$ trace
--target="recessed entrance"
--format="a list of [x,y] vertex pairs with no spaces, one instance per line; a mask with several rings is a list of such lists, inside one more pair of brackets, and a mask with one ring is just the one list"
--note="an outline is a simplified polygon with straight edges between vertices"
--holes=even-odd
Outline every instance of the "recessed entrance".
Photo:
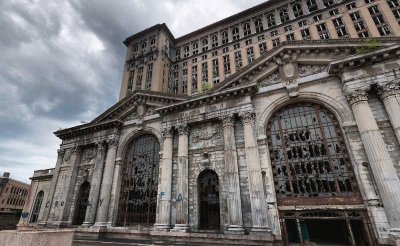
[[208,230],[220,230],[220,217],[219,194],[219,188],[218,175],[214,171],[210,170],[206,170],[199,175],[198,182],[199,206],[200,216],[200,220],[199,229]]
[[87,208],[88,204],[89,195],[90,191],[90,183],[86,181],[82,183],[82,184],[79,191],[79,195],[77,200],[75,220],[73,224],[76,225],[80,225],[84,222]]
[[323,245],[373,245],[369,232],[368,223],[364,216],[365,212],[357,211],[353,211],[349,212],[345,211],[325,212],[318,211],[308,212],[289,212],[284,213],[281,215],[284,219],[282,225],[283,235],[287,245],[306,245],[310,244]]

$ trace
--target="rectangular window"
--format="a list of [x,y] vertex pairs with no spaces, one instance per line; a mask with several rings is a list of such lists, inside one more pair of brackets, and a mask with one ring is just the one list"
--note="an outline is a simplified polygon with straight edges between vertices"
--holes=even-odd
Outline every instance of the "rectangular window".
[[208,81],[208,69],[207,62],[201,64],[202,70],[202,82],[205,83],[203,82],[207,83]]
[[339,14],[339,13],[338,9],[334,9],[330,11],[329,12],[331,16],[334,16]]
[[329,34],[327,33],[321,33],[320,35],[320,39],[324,40],[325,39],[329,39]]
[[306,29],[301,30],[302,39],[304,40],[308,40],[311,39],[310,33],[308,28]]
[[284,27],[285,32],[291,31],[292,30],[292,26],[290,25]]
[[245,37],[251,34],[251,28],[250,23],[246,22],[248,23],[244,23],[243,26],[244,37]]
[[222,31],[221,33],[222,39],[222,44],[224,44],[228,43],[228,31],[224,30],[226,31]]
[[291,34],[286,35],[286,39],[289,41],[294,41],[295,39],[294,33],[289,33]]
[[389,34],[390,34],[390,30],[388,26],[386,25],[380,25],[382,26],[378,27],[378,30],[381,36],[385,36]]
[[235,63],[236,69],[238,69],[242,67],[242,64],[241,51],[236,52],[234,53],[235,59]]
[[197,66],[193,66],[192,69],[192,92],[198,91],[197,90],[198,74]]
[[271,36],[277,36],[278,35],[278,31],[276,30],[272,31],[270,33]]
[[181,87],[182,93],[186,94],[187,92],[188,84],[187,77],[183,77],[185,78],[182,78],[182,83]]
[[213,51],[212,53],[212,57],[218,56],[218,51]]
[[356,4],[357,3],[353,2],[346,5],[347,10],[350,10],[356,8]]
[[231,73],[230,62],[229,54],[224,56],[223,57],[224,73],[226,78],[230,76]]
[[313,18],[315,22],[317,22],[321,20],[322,20],[322,14],[320,14],[313,17]]
[[367,4],[372,3],[376,0],[365,0],[366,5]]
[[131,70],[129,73],[128,85],[127,89],[128,91],[132,91],[133,87],[134,80],[135,76],[135,70]]
[[192,60],[192,64],[197,63],[197,58],[193,58]]
[[340,17],[338,18],[332,20],[332,21],[335,27],[343,26],[343,23],[341,18]]
[[275,47],[279,45],[280,43],[280,39],[278,38],[272,40],[273,47]]
[[254,52],[253,47],[249,47],[248,49],[247,47],[247,55],[248,61],[249,63],[253,62],[255,58],[254,56]]
[[267,52],[267,46],[265,42],[264,43],[260,43],[259,46],[260,53],[262,54],[266,52]]
[[203,38],[202,41],[202,52],[207,52],[208,50],[208,38]]
[[239,49],[240,47],[240,43],[236,43],[238,44],[234,44],[234,49]]
[[245,44],[246,46],[252,44],[252,39],[249,39],[245,41]]
[[322,32],[327,30],[325,23],[321,23],[323,24],[316,25],[318,32]]
[[213,78],[218,77],[219,77],[218,61],[218,59],[213,59],[212,62],[212,68]]
[[301,20],[303,21],[298,22],[299,27],[306,26],[307,25],[307,21],[305,20]]
[[233,40],[237,40],[240,38],[239,34],[240,36],[239,32],[239,28],[240,27],[236,26],[232,28],[232,38]]
[[194,55],[198,54],[198,42],[194,42],[193,44],[192,42],[192,54]]
[[361,18],[361,17],[359,12],[353,12],[355,13],[351,13],[350,16],[353,22],[354,21],[362,19]]
[[207,58],[207,54],[203,55],[202,56],[202,60],[206,60]]
[[136,89],[139,90],[141,89],[143,74],[143,67],[139,67],[138,70],[138,72],[136,80]]
[[184,48],[184,56],[183,54],[184,58],[185,58],[189,56],[189,45],[185,45]]
[[212,44],[212,48],[214,48],[218,46],[219,45],[218,42],[218,36],[219,35],[215,34],[211,36]]
[[369,35],[367,31],[361,31],[363,32],[359,32],[358,35],[360,38],[365,38],[369,37]]
[[229,52],[229,47],[225,47],[224,49],[223,47],[223,53],[225,53]]
[[259,35],[261,36],[258,36],[257,40],[258,38],[258,42],[259,41],[265,40],[265,36],[263,35]]

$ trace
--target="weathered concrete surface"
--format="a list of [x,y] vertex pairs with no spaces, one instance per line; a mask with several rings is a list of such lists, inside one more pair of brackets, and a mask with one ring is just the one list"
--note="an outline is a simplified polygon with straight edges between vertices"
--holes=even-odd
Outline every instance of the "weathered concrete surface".
[[24,231],[18,231],[12,230],[14,231],[0,231],[0,244],[6,246],[19,246],[23,245],[38,246],[44,246],[42,245],[51,246],[61,246],[59,245],[65,246],[72,245],[74,234],[74,230],[58,230]]

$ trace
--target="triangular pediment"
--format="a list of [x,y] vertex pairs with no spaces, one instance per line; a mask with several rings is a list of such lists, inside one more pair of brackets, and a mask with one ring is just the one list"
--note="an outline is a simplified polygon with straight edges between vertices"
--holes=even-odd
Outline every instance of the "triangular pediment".
[[99,123],[103,121],[116,120],[126,121],[151,115],[156,114],[155,109],[174,103],[186,100],[189,97],[180,95],[159,92],[149,91],[137,91],[118,102],[96,118],[89,123]]
[[334,40],[319,40],[318,42],[309,40],[284,42],[279,46],[267,52],[250,64],[242,68],[230,77],[212,88],[211,92],[216,92],[226,90],[226,89],[250,83],[257,83],[259,87],[262,87],[279,83],[286,83],[312,75],[325,72],[329,72],[329,65],[335,61],[351,57],[359,57],[397,44],[400,39],[386,38],[372,39],[374,40],[358,39]]

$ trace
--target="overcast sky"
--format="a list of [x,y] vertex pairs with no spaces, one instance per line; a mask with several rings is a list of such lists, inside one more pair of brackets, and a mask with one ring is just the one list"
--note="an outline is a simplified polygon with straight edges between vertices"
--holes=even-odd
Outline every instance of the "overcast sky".
[[259,0],[114,0],[74,0],[70,1],[26,0],[5,0],[0,2],[0,176],[4,172],[10,172],[12,178],[27,182],[35,170],[55,167],[57,150],[61,141],[52,133],[60,128],[72,127],[83,121],[89,122],[109,107],[117,102],[126,50],[122,42],[127,37],[152,25],[165,22],[176,38],[221,19],[263,2]]

